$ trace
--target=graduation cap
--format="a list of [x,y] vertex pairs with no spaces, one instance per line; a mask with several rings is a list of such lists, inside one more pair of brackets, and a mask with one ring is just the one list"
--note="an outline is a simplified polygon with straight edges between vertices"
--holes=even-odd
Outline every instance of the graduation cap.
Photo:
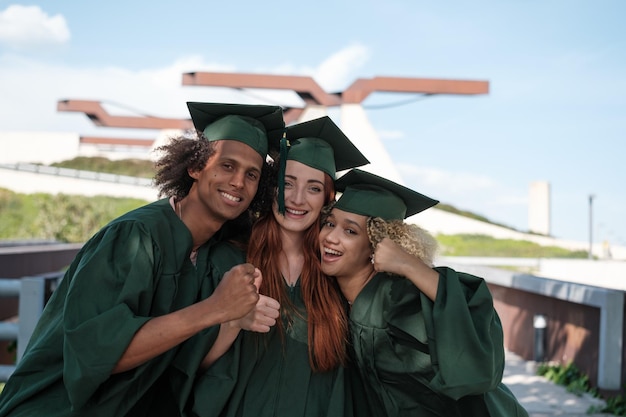
[[337,180],[336,185],[337,190],[343,192],[334,207],[347,212],[372,217],[379,217],[385,220],[402,220],[414,214],[418,213],[435,205],[440,202],[401,185],[371,173],[357,169],[353,169]]
[[[279,172],[279,189],[278,194],[279,212],[284,213],[284,180],[286,161],[291,160],[297,161],[327,174],[334,180],[336,176],[336,172],[364,165],[370,163],[367,159],[332,120],[329,116],[325,116],[320,118],[297,124],[286,128],[286,138],[287,146],[281,146],[281,154]],[[281,145],[286,144],[283,140]]]
[[252,105],[196,102],[186,102],[195,128],[202,132],[209,141],[226,140],[235,140],[247,144],[255,150],[265,159],[269,148],[277,148],[280,140],[283,135],[285,126],[281,107],[268,105]]

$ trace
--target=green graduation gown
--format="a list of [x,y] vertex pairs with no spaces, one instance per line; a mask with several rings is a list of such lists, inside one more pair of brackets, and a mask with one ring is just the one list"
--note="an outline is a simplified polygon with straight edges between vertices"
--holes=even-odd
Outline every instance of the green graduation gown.
[[[266,334],[242,331],[229,351],[197,379],[189,405],[189,415],[200,417],[220,416],[227,417],[331,417],[352,415],[345,407],[351,407],[351,402],[346,400],[343,367],[327,372],[313,372],[309,364],[306,314],[299,281],[295,285],[287,288],[290,299],[301,315],[292,314],[292,324],[283,317],[285,333],[283,341],[276,327]],[[220,244],[210,256],[216,264],[211,270],[219,280],[223,274],[234,265],[245,261],[243,253],[229,245]]]
[[207,266],[206,255],[213,240],[199,248],[198,263],[194,267],[189,258],[192,247],[191,234],[172,209],[167,198],[130,212],[111,222],[89,240],[76,257],[46,307],[24,355],[0,396],[0,416],[68,416],[144,416],[149,408],[164,408],[157,405],[167,399],[154,393],[163,382],[158,380],[170,364],[178,348],[173,349],[127,372],[111,375],[112,370],[139,328],[150,319],[187,306],[197,301],[201,285],[206,287]]
[[355,393],[356,401],[367,402],[372,416],[461,417],[527,417],[526,412],[501,380],[504,366],[503,334],[499,318],[493,307],[491,295],[483,279],[446,268],[436,268],[440,277],[437,296],[434,303],[419,291],[408,279],[383,273],[376,274],[355,299],[350,312],[350,323],[354,360],[362,379],[364,392],[361,396]]

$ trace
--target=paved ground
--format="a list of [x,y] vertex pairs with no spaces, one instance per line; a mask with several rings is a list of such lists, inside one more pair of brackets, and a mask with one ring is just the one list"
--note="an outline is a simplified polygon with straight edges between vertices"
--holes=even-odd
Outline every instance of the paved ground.
[[[588,411],[593,406],[603,405],[602,401],[587,394],[580,396],[567,392],[563,386],[559,386],[536,374],[536,363],[525,361],[513,353],[507,352],[505,369],[503,381],[511,390],[526,409],[531,417],[565,416],[570,417],[589,416]],[[593,417],[609,416],[613,415],[596,413]]]

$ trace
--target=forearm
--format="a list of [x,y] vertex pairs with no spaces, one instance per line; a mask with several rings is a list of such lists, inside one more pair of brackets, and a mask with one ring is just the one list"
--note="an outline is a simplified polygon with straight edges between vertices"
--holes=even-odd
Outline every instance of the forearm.
[[440,276],[438,272],[417,258],[415,258],[403,265],[403,271],[402,275],[408,279],[427,297],[432,301],[436,299]]
[[138,330],[112,372],[113,374],[128,371],[156,357],[181,343],[205,328],[221,323],[224,319],[224,312],[212,307],[211,298],[169,314],[153,318],[147,322]]
[[425,295],[432,301],[436,299],[439,282],[439,273],[432,268],[417,256],[410,253],[405,250],[397,243],[388,238],[384,238],[376,247],[374,255],[374,269],[377,271],[383,271],[405,277],[409,280]]
[[216,340],[210,350],[205,357],[200,366],[200,370],[206,370],[223,355],[225,354],[232,345],[242,329],[230,322],[227,323],[222,323]]

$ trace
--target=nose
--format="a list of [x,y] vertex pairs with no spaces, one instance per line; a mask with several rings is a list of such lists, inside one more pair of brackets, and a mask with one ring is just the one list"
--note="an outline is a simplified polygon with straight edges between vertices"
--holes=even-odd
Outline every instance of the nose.
[[239,189],[243,188],[244,184],[245,172],[244,170],[236,170],[233,174],[230,181],[230,185],[234,187],[235,188]]
[[287,199],[295,205],[301,205],[305,203],[305,194],[306,190],[305,187],[296,187],[293,189],[286,195]]
[[337,239],[336,234],[337,228],[323,227],[320,231],[319,237],[321,243],[325,242],[332,243],[337,243]]

